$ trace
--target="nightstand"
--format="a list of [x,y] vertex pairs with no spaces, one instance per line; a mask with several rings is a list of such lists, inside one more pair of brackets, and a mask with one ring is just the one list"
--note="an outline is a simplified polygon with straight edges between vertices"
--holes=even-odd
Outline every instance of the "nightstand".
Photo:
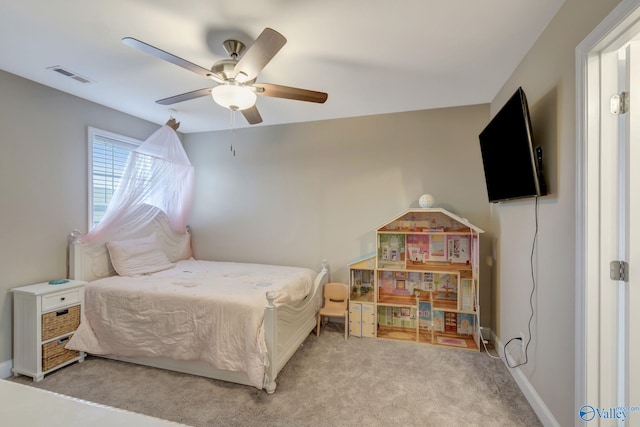
[[13,372],[15,376],[20,374],[33,377],[34,381],[41,381],[46,374],[76,361],[83,362],[86,353],[64,349],[64,347],[79,325],[83,312],[83,304],[84,298],[83,287],[87,282],[71,280],[66,283],[54,285],[47,282],[19,287],[12,289],[14,305],[14,320],[13,337],[14,343]]

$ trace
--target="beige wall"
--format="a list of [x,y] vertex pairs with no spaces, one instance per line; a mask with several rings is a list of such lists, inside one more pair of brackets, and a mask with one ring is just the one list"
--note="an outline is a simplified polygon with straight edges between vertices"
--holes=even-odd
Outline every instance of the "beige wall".
[[[488,121],[488,105],[481,105],[277,126],[271,126],[237,130],[233,136],[228,131],[184,135],[185,148],[196,169],[196,201],[191,223],[194,233],[194,250],[197,258],[300,265],[318,269],[323,258],[329,261],[334,281],[348,281],[347,262],[376,250],[375,228],[411,207],[418,207],[417,200],[422,193],[432,193],[437,205],[467,218],[477,226],[487,230],[489,214],[478,136]],[[486,265],[481,267],[481,286],[482,324],[490,327],[491,317],[490,269]],[[481,257],[484,261],[490,250],[483,236]],[[236,150],[235,158],[229,151],[232,140]]]
[[0,364],[12,359],[12,296],[9,290],[17,286],[66,277],[66,241],[68,233],[75,228],[87,231],[87,127],[93,126],[143,139],[150,135],[158,126],[15,76],[4,71],[0,71],[0,225],[0,257],[2,269],[0,276]]
[[[552,195],[540,199],[539,214],[539,229],[535,268],[537,286],[533,300],[536,312],[533,322],[533,340],[529,350],[529,362],[519,369],[561,426],[574,425],[578,417],[574,400],[575,340],[575,201],[576,193],[575,76],[575,48],[620,1],[616,0],[566,0],[561,9],[491,104],[491,115],[495,114],[517,87],[522,86],[528,96],[536,142],[545,148],[545,165]],[[492,208],[491,228],[496,235],[497,267],[496,299],[498,303],[497,332],[503,343],[527,330],[531,289],[529,258],[534,231],[534,201],[504,203]]]

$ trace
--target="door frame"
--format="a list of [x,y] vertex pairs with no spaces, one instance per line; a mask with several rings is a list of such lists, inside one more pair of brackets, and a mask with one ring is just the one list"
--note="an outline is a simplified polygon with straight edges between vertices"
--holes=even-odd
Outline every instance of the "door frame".
[[576,47],[576,250],[575,314],[576,326],[575,351],[576,360],[575,373],[575,410],[587,404],[600,406],[600,402],[616,401],[618,396],[610,396],[618,385],[606,383],[617,377],[617,361],[619,356],[611,345],[612,338],[600,330],[617,330],[615,315],[611,316],[612,304],[617,302],[615,286],[601,286],[603,275],[609,273],[602,266],[610,260],[602,260],[600,254],[603,243],[600,239],[603,214],[600,210],[602,199],[606,195],[600,191],[601,174],[612,171],[601,170],[600,155],[602,122],[599,116],[610,113],[605,110],[610,102],[601,95],[602,84],[603,54],[618,49],[640,32],[640,3],[636,0],[624,0]]

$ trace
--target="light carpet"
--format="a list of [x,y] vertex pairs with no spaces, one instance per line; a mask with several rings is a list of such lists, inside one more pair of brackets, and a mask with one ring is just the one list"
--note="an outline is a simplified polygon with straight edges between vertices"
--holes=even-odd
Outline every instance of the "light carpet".
[[317,337],[312,333],[277,377],[277,391],[271,395],[255,388],[90,356],[82,363],[75,363],[50,374],[37,384],[27,377],[14,377],[10,380],[78,398],[193,426],[359,426],[541,426],[540,422],[501,360],[490,358],[486,353],[460,349],[398,341],[350,337],[344,341],[342,325],[329,323]]

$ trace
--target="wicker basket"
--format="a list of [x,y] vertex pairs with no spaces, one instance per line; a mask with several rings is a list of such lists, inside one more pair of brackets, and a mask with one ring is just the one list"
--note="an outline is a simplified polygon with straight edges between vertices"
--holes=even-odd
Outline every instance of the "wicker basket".
[[65,309],[43,314],[42,317],[42,341],[44,341],[73,332],[77,329],[80,323],[80,305],[76,305]]
[[42,345],[42,370],[47,371],[67,361],[75,358],[79,356],[79,351],[65,349],[64,347],[68,342],[72,335]]

